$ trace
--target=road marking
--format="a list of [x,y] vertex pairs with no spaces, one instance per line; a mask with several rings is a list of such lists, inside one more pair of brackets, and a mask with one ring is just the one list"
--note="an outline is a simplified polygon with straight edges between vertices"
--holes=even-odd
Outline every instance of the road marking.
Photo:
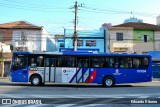
[[95,107],[104,105],[106,104],[88,104],[88,105],[76,106],[77,107],[86,107],[97,106]]
[[147,98],[151,96],[155,96],[154,95],[158,97],[155,98],[160,98],[159,96],[156,95],[160,95],[159,93],[157,94],[158,93],[154,93],[152,94],[121,94],[115,95],[117,94],[113,95],[48,95],[44,94],[46,95],[27,94],[0,94],[0,98],[128,98],[132,97],[139,98]]
[[[54,106],[57,107],[68,107],[76,105],[77,104],[61,104],[63,105]],[[84,106],[83,105],[83,107],[84,107]]]
[[42,107],[50,105],[48,104],[42,104],[36,105],[32,104],[34,105],[29,105],[24,107],[38,107],[42,106]]
[[23,97],[20,95],[20,96],[16,94],[0,94],[0,99],[1,97],[2,99],[1,95],[2,96],[9,98],[25,98]]
[[141,97],[137,97],[140,98],[148,98],[150,96],[139,96]]
[[20,104],[2,104],[3,107],[16,107],[22,105]]

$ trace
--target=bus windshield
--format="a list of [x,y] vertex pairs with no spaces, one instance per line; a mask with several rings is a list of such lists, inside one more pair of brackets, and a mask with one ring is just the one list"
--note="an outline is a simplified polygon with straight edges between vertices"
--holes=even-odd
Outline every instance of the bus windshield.
[[14,70],[17,69],[21,69],[26,67],[27,62],[27,58],[24,56],[15,56],[12,61],[13,68]]

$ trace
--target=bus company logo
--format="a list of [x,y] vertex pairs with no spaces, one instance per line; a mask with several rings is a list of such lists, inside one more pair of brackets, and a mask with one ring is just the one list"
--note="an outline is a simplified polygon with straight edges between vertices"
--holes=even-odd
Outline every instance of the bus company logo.
[[117,68],[115,72],[117,75],[119,72],[119,70]]
[[117,75],[121,75],[121,72],[120,74],[118,68],[117,70],[116,68],[115,73],[112,74]]
[[63,73],[66,73],[66,70],[63,70]]

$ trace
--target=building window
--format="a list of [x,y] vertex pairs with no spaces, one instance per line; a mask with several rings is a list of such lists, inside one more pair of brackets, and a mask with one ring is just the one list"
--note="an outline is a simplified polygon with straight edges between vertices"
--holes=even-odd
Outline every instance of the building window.
[[86,40],[86,46],[96,46],[96,40]]
[[3,40],[4,40],[4,35],[2,34],[0,34],[0,41]]
[[147,35],[143,35],[143,40],[144,42],[148,42],[149,40],[149,36]]
[[20,42],[19,40],[18,45],[24,46],[25,45],[26,45],[27,38],[25,34],[23,33],[25,32],[21,32],[20,38]]
[[123,33],[116,33],[116,40],[119,41],[123,41]]
[[[78,40],[77,42],[77,46],[83,46],[83,40]],[[73,41],[73,45],[74,47],[74,43]]]
[[64,47],[64,43],[60,43],[60,47],[63,48]]
[[22,41],[26,41],[27,39],[27,38],[24,32],[21,32],[21,35],[20,40]]

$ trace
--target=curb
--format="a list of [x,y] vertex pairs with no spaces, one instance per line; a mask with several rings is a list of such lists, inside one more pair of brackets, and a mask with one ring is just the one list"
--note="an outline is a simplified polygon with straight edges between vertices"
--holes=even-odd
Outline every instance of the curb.
[[152,81],[160,81],[160,78],[153,78]]
[[9,79],[9,77],[0,77],[0,79]]

